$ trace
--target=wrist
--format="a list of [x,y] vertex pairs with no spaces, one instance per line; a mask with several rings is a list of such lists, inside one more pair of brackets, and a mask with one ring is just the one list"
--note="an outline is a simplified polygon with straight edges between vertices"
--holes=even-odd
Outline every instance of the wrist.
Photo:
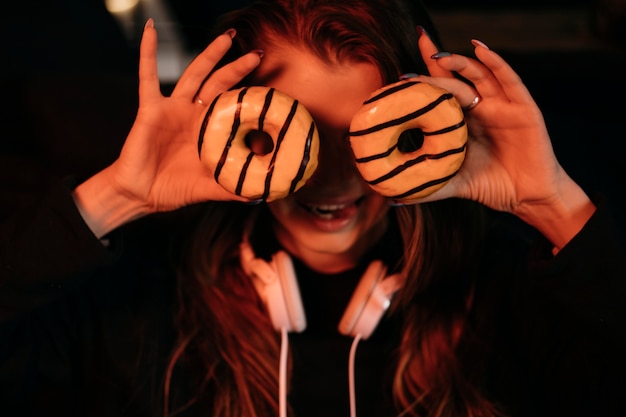
[[525,203],[519,206],[514,214],[527,223],[535,228],[555,246],[554,254],[561,249],[579,233],[597,209],[595,205],[579,185],[568,177],[560,185],[558,194],[548,201],[532,203]]
[[121,192],[109,182],[106,169],[95,175],[76,187],[72,194],[74,200],[78,210],[85,222],[95,235],[100,238],[124,224],[149,214],[150,211],[146,205],[132,198],[128,194]]

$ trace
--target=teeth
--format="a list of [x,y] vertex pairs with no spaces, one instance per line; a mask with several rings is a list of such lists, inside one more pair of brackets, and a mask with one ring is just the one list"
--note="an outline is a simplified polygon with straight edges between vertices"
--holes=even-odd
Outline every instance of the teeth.
[[332,218],[334,212],[345,208],[348,204],[327,204],[329,205],[306,206],[309,211],[321,217],[326,218]]
[[327,211],[325,212],[339,210],[344,208],[348,205],[344,204],[336,204],[334,205],[328,205],[310,206],[312,210],[321,211]]

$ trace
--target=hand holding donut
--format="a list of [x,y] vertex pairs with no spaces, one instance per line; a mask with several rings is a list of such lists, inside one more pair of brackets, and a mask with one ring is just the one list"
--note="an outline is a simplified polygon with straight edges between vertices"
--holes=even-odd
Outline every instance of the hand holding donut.
[[198,158],[197,134],[202,116],[207,110],[207,106],[217,95],[233,86],[258,65],[261,57],[260,53],[251,52],[217,70],[207,80],[206,77],[231,46],[234,31],[229,31],[219,36],[189,64],[177,83],[170,97],[164,97],[161,92],[157,69],[157,35],[151,19],[146,24],[140,46],[139,71],[139,108],[136,118],[118,159],[108,167],[76,188],[74,195],[79,210],[95,234],[100,236],[128,221],[154,212],[171,210],[193,203],[209,200],[248,200],[229,192],[216,183]]
[[[466,158],[458,174],[445,187],[422,200],[428,201],[455,196],[474,200],[494,209],[514,214],[539,230],[558,247],[562,247],[576,234],[596,209],[581,188],[569,177],[556,159],[542,114],[521,79],[502,58],[479,41],[474,41],[476,59],[449,53],[439,53],[428,36],[421,36],[419,42],[420,50],[431,76],[418,76],[414,79],[437,85],[453,93],[465,109],[465,119],[468,124],[469,138]],[[474,85],[472,86],[454,77],[456,72]]]

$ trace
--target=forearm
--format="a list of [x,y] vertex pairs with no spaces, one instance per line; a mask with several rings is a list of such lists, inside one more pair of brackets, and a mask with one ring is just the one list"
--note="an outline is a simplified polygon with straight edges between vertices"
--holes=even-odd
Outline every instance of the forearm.
[[558,192],[555,197],[545,202],[521,205],[515,213],[519,218],[535,228],[554,245],[556,251],[560,250],[576,236],[596,211],[596,206],[580,186],[576,183],[563,171],[558,187]]
[[[555,256],[547,256],[548,245],[539,245],[531,252],[528,277],[524,277],[528,288],[528,298],[517,302],[515,311],[524,331],[519,334],[531,364],[533,384],[544,395],[547,415],[562,413],[569,416],[595,415],[600,416],[624,415],[624,403],[620,400],[624,387],[620,377],[626,371],[623,358],[626,347],[626,340],[623,329],[626,325],[626,284],[625,253],[607,202],[600,198],[595,200],[598,209],[571,241]],[[572,392],[586,393],[574,398]],[[514,294],[524,293],[517,288]]]
[[124,224],[149,214],[147,207],[138,203],[135,199],[118,191],[110,185],[106,168],[103,172],[97,174],[76,187],[72,195],[79,212],[96,237],[100,238]]
[[68,287],[68,281],[90,269],[110,262],[114,257],[110,249],[105,247],[91,232],[85,225],[75,207],[70,192],[70,188],[61,183],[55,183],[36,199],[35,203],[16,211],[9,217],[5,218],[0,226],[0,301],[1,319],[41,304],[55,298]]

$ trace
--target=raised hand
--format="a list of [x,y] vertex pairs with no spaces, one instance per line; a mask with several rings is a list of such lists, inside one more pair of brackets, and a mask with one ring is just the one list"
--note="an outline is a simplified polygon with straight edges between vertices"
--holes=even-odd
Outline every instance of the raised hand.
[[189,64],[169,97],[162,96],[157,67],[157,34],[151,19],[146,23],[140,47],[139,74],[139,108],[135,121],[117,160],[107,168],[77,187],[74,196],[81,213],[94,232],[100,236],[126,222],[150,213],[171,210],[190,204],[210,200],[245,200],[224,190],[200,162],[197,147],[201,120],[210,102],[220,93],[236,84],[260,63],[260,54],[253,51],[216,70],[207,78],[231,46],[234,33],[233,29],[219,36]]
[[[466,159],[457,176],[446,186],[423,201],[427,201],[455,196],[474,200],[494,209],[511,213],[537,228],[557,246],[561,247],[576,234],[596,209],[581,188],[566,174],[555,156],[542,114],[521,79],[501,57],[481,42],[474,40],[476,59],[438,51],[428,36],[421,36],[419,43],[420,50],[430,72],[430,76],[417,76],[421,80],[442,87],[453,93],[465,109],[470,136]],[[467,81],[460,80],[456,73]]]

